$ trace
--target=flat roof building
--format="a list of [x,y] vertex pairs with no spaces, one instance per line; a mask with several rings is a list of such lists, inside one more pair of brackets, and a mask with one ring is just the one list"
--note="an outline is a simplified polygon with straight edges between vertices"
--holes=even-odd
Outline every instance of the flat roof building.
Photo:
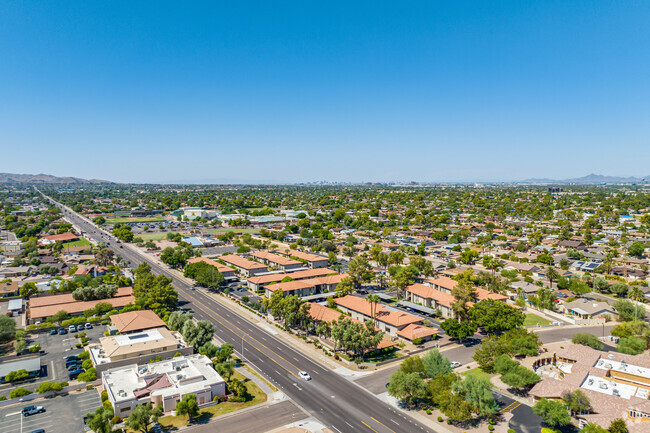
[[198,355],[184,356],[140,366],[134,364],[127,366],[108,370],[101,373],[102,384],[114,409],[114,414],[123,418],[127,417],[138,404],[145,404],[151,402],[153,406],[162,405],[164,412],[169,412],[175,409],[178,402],[187,394],[196,394],[198,406],[209,403],[217,396],[225,395],[225,381],[214,369],[211,360],[205,355]]
[[179,333],[172,332],[163,326],[138,332],[104,337],[100,338],[98,343],[88,347],[90,358],[98,371],[103,371],[120,366],[132,364],[143,364],[156,359],[169,359],[178,353],[188,355],[193,353],[193,348],[187,345]]

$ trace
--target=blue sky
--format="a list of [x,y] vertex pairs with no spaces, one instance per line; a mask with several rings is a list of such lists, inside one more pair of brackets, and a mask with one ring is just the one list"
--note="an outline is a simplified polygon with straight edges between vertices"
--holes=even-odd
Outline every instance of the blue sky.
[[233,182],[513,180],[534,177],[573,177],[592,173],[650,176],[650,1],[355,1],[166,2],[158,1],[0,2],[0,172],[44,173],[131,182]]

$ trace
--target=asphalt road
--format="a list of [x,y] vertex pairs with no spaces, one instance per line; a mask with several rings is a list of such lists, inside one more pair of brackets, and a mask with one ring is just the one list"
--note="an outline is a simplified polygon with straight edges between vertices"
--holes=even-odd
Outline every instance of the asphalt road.
[[[264,329],[254,324],[200,291],[189,291],[190,284],[142,253],[125,244],[117,244],[112,237],[110,247],[115,253],[121,255],[135,266],[145,260],[151,267],[153,273],[166,275],[171,278],[181,300],[187,302],[183,307],[192,310],[197,318],[211,321],[215,325],[216,333],[220,339],[234,345],[238,351],[244,339],[245,359],[305,410],[325,425],[340,433],[353,431],[383,433],[408,433],[431,430],[407,417],[389,405],[373,397],[365,390],[314,361],[278,339]],[[65,208],[67,219],[96,240],[105,241],[106,233],[101,231],[103,239],[98,229],[86,219]],[[297,373],[302,370],[308,371],[313,379],[307,382],[299,378]]]

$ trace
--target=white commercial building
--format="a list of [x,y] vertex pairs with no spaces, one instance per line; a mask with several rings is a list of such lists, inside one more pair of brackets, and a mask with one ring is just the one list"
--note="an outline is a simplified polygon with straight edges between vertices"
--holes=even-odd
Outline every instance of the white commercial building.
[[175,409],[178,402],[187,394],[195,394],[199,405],[209,403],[217,396],[225,395],[226,388],[225,381],[214,369],[211,360],[206,356],[197,354],[139,366],[135,364],[102,372],[101,376],[103,385],[108,394],[108,398],[113,406],[115,414],[123,418],[128,416],[137,405],[151,402],[153,406],[162,405],[164,412],[169,412]]

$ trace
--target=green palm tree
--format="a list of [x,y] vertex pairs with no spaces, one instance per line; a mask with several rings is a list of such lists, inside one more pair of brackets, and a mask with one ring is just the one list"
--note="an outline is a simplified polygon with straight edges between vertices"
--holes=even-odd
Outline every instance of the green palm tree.
[[368,294],[365,299],[371,304],[371,316],[373,321],[373,325],[377,326],[376,325],[376,312],[377,306],[381,299],[378,294]]

